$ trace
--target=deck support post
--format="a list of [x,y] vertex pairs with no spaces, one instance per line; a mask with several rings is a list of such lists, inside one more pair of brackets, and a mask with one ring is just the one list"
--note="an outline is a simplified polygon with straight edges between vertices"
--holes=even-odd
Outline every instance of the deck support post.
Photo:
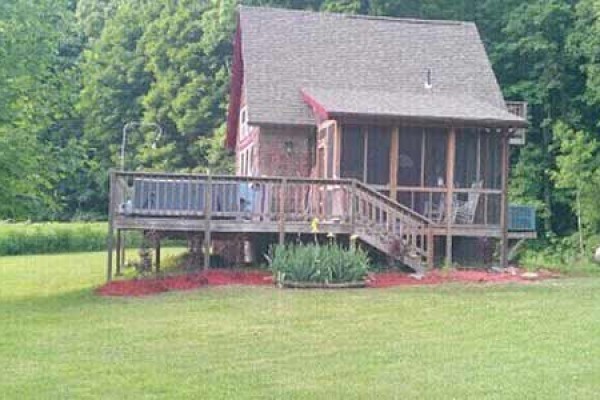
[[114,233],[114,221],[115,191],[114,187],[116,181],[114,171],[110,170],[109,173],[109,208],[108,212],[109,220],[108,226],[107,245],[107,281],[112,281],[112,271],[114,239],[113,237]]
[[434,268],[434,264],[435,250],[433,229],[430,225],[430,227],[428,227],[427,236],[427,267],[430,271]]
[[210,268],[211,248],[211,225],[212,203],[212,177],[209,171],[207,179],[205,194],[205,207],[204,211],[205,217],[205,224],[204,247],[204,269],[206,270]]
[[353,178],[351,185],[350,192],[350,208],[349,213],[351,229],[351,235],[354,235],[355,231],[356,223],[356,209],[357,205],[356,192],[356,182]]
[[120,277],[121,273],[122,261],[123,261],[122,252],[122,244],[123,246],[122,237],[122,233],[121,229],[117,229],[116,232],[116,271],[115,275]]
[[[126,260],[126,231],[124,230],[122,230],[121,235],[121,266],[122,268],[125,264]],[[119,272],[121,272],[120,269]]]
[[454,178],[455,157],[456,141],[456,131],[454,125],[449,130],[447,146],[447,160],[446,183],[446,229],[446,266],[452,266],[453,259],[452,248],[452,230],[453,218]]
[[157,232],[155,240],[155,267],[157,274],[160,270],[161,252],[161,244],[160,242],[161,238],[159,234]]
[[280,190],[279,205],[279,244],[284,246],[285,240],[285,208],[287,185],[287,179],[283,178],[281,182]]
[[501,169],[502,173],[501,178],[501,187],[502,191],[501,196],[500,225],[501,223],[501,239],[500,262],[501,268],[508,268],[508,182],[509,160],[509,150],[510,152],[509,143],[508,132],[502,129],[501,136],[502,134],[501,145],[501,162],[502,164]]

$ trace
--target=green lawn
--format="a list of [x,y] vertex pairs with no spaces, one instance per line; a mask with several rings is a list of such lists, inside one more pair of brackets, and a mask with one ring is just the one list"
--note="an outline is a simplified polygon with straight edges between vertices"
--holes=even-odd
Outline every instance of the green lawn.
[[224,399],[245,398],[436,399],[495,398],[538,399],[595,398],[600,392],[600,277],[557,280],[533,285],[474,286],[456,285],[429,287],[326,292],[318,291],[288,291],[271,288],[225,287],[126,299],[96,297],[91,290],[104,280],[105,255],[100,253],[60,255],[0,257],[0,397],[20,399],[61,398],[199,398]]

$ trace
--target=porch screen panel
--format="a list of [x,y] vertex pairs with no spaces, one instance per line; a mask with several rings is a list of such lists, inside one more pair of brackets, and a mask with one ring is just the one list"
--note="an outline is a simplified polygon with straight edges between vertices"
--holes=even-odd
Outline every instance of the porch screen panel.
[[385,185],[389,184],[390,172],[390,159],[391,137],[391,128],[383,127],[372,127],[368,127],[367,152],[367,183],[378,185]]
[[331,124],[327,129],[327,178],[334,178],[334,158],[335,150],[334,152],[335,146],[335,125]]
[[340,172],[342,178],[354,178],[363,181],[364,177],[364,137],[362,129],[358,126],[343,126],[341,141],[341,149]]
[[435,187],[440,185],[438,184],[446,185],[446,159],[448,134],[446,130],[441,128],[425,128],[425,142],[425,168],[424,185],[427,187]]
[[422,173],[422,156],[423,134],[423,129],[419,128],[401,127],[399,134],[398,157],[397,182],[398,186],[420,186]]
[[500,134],[482,131],[480,139],[481,143],[481,179],[483,179],[483,187],[489,189],[501,189],[502,164],[501,157],[501,138]]
[[479,169],[478,164],[479,160],[478,139],[478,133],[476,129],[462,129],[457,131],[456,136],[456,148],[455,169],[454,174],[455,184],[457,188],[470,188],[479,181]]

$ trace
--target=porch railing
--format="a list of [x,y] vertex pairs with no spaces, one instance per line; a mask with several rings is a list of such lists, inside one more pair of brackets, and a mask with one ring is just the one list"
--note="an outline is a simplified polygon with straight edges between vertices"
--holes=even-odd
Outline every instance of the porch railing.
[[339,180],[275,177],[250,177],[238,176],[114,171],[111,181],[112,214],[121,217],[167,217],[214,220],[234,220],[250,224],[272,224],[276,233],[284,234],[287,225],[305,226],[304,232],[311,233],[315,219],[320,226],[333,224],[345,227],[346,234],[360,233],[361,239],[389,254],[392,247],[397,246],[414,256],[432,260],[433,240],[430,220],[407,207],[354,180],[346,179]]
[[252,177],[221,175],[201,175],[193,174],[134,172],[115,172],[114,202],[116,215],[135,216],[205,218],[208,212],[212,218],[232,218],[265,221],[279,221],[282,217],[288,222],[310,222],[315,219],[349,223],[351,214],[350,197],[351,180],[321,180],[298,178]]

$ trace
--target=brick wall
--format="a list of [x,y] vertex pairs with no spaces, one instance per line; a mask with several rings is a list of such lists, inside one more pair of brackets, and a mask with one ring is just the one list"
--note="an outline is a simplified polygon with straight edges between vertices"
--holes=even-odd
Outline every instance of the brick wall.
[[[313,140],[315,128],[289,127],[266,127],[262,126],[260,130],[259,140],[258,165],[260,175],[267,176],[273,176],[306,177],[310,176],[312,164],[311,155],[313,150],[308,147],[315,144]],[[290,142],[292,146],[292,150],[289,155],[286,151],[286,142]]]

